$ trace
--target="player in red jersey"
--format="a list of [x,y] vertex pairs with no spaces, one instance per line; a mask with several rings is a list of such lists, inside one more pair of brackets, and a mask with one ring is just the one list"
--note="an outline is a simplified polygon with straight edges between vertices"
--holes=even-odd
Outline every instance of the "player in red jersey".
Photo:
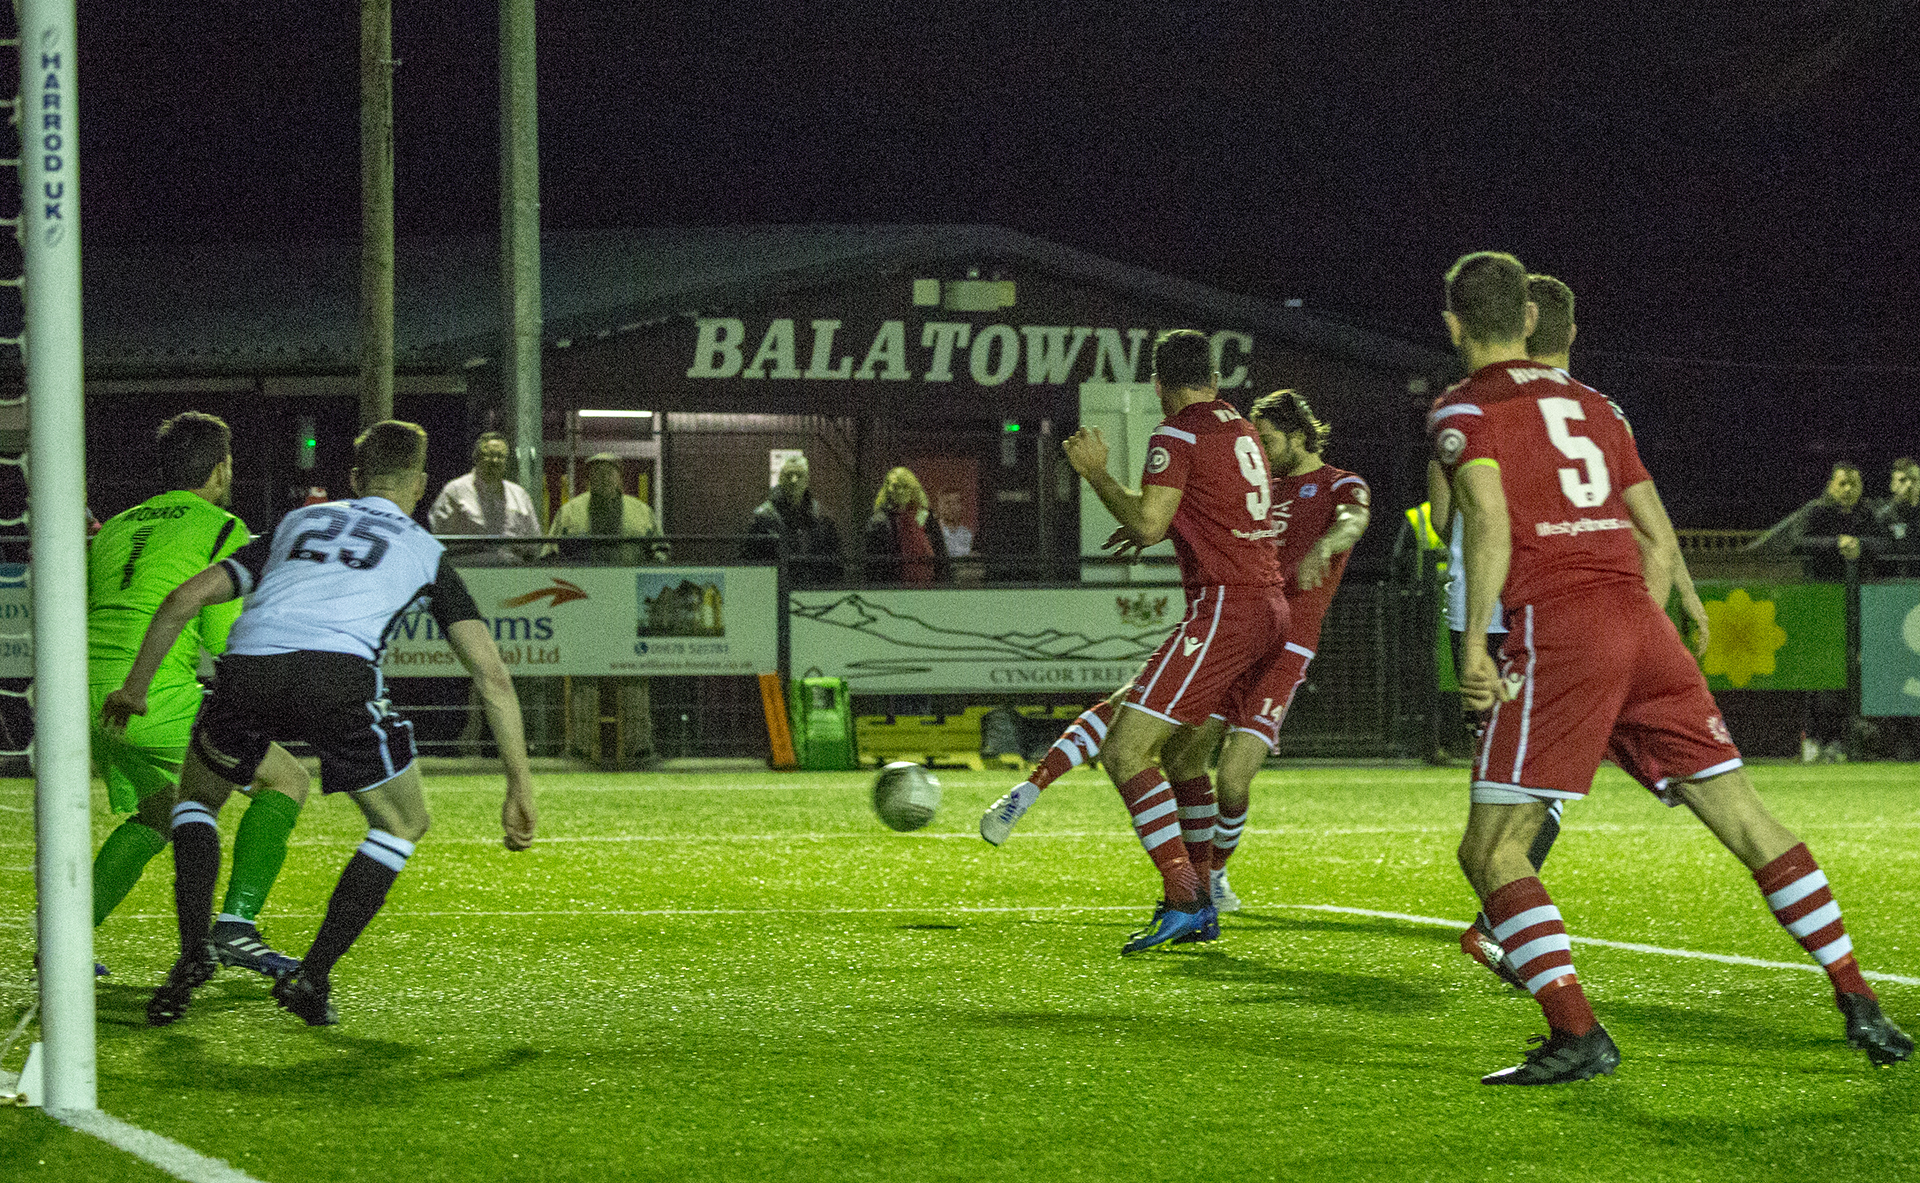
[[1639,526],[1663,558],[1689,621],[1702,630],[1707,622],[1663,506],[1616,407],[1558,369],[1528,360],[1524,342],[1537,320],[1524,269],[1512,256],[1484,251],[1463,257],[1447,272],[1445,322],[1471,376],[1451,390],[1429,418],[1429,432],[1465,521],[1466,637],[1485,634],[1496,596],[1505,601],[1510,631],[1498,668],[1481,645],[1464,644],[1460,684],[1470,705],[1490,710],[1471,781],[1471,810],[1458,856],[1505,952],[1545,1013],[1551,1035],[1520,1064],[1482,1078],[1488,1084],[1552,1084],[1612,1072],[1620,1053],[1595,1017],[1574,972],[1564,922],[1526,856],[1551,801],[1584,797],[1600,760],[1611,748],[1669,804],[1686,804],[1752,873],[1775,916],[1829,974],[1849,1039],[1879,1065],[1909,1058],[1914,1043],[1883,1015],[1861,972],[1828,882],[1806,849],[1760,802],[1703,678],[1675,628],[1648,594],[1631,528]]
[[1162,875],[1165,896],[1152,921],[1122,948],[1125,955],[1218,926],[1206,889],[1216,802],[1202,751],[1168,764],[1173,781],[1151,762],[1150,752],[1171,737],[1201,727],[1216,712],[1230,716],[1247,711],[1262,672],[1284,653],[1288,614],[1269,518],[1271,491],[1268,465],[1256,432],[1232,405],[1220,399],[1208,338],[1190,330],[1174,330],[1156,339],[1153,356],[1155,385],[1166,418],[1153,434],[1139,493],[1125,489],[1105,470],[1109,452],[1098,430],[1083,427],[1062,444],[1069,463],[1089,483],[1132,544],[1145,547],[1171,536],[1188,596],[1187,617],[1143,666],[1105,738],[1102,760],[1132,817],[1139,838]]
[[[1210,898],[1218,911],[1236,911],[1240,905],[1225,876],[1224,864],[1238,844],[1245,822],[1252,778],[1273,746],[1290,700],[1302,681],[1317,644],[1321,622],[1342,576],[1351,550],[1369,523],[1370,489],[1362,477],[1327,465],[1321,457],[1332,431],[1299,393],[1282,389],[1256,400],[1248,414],[1268,460],[1272,491],[1270,517],[1290,615],[1284,658],[1269,667],[1251,699],[1263,709],[1235,724],[1214,779],[1219,811],[1208,840],[1197,825],[1183,827],[1183,838],[1190,843],[1210,842]],[[1045,787],[1067,771],[1098,755],[1115,711],[1132,688],[1131,683],[1075,718],[1028,778],[992,804],[980,820],[982,837],[999,846]],[[1171,741],[1172,754],[1163,753],[1163,764],[1185,770],[1197,762],[1203,770],[1229,721],[1215,715],[1204,728]]]
[[1276,532],[1276,554],[1284,576],[1290,620],[1283,656],[1264,671],[1255,691],[1236,714],[1219,717],[1193,741],[1210,754],[1221,727],[1227,731],[1214,776],[1219,812],[1212,841],[1210,897],[1219,911],[1237,911],[1240,904],[1227,879],[1225,864],[1236,848],[1248,814],[1252,780],[1277,743],[1281,724],[1317,648],[1321,625],[1354,547],[1370,518],[1370,488],[1361,476],[1329,465],[1321,458],[1332,432],[1298,391],[1280,390],[1256,400],[1249,413],[1273,472],[1271,523]]

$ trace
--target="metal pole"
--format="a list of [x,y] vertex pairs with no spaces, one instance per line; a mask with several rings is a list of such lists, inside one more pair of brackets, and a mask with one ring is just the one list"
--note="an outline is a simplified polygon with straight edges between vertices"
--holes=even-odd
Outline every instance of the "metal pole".
[[360,420],[363,427],[392,417],[394,349],[393,304],[394,263],[393,194],[393,121],[391,27],[391,0],[361,0],[362,287],[360,338],[361,366]]
[[91,877],[89,697],[83,674],[86,664],[85,488],[75,2],[71,0],[23,0],[21,7],[21,118],[25,281],[24,337],[30,351],[26,373],[29,427],[31,606],[33,617],[37,880],[45,1107],[56,1111],[97,1109]]
[[541,337],[542,321],[539,236],[538,120],[534,0],[500,0],[501,67],[501,139],[500,168],[504,342],[502,372],[503,390],[512,404],[516,479],[528,490],[544,520],[547,507],[542,458],[543,416],[541,377]]

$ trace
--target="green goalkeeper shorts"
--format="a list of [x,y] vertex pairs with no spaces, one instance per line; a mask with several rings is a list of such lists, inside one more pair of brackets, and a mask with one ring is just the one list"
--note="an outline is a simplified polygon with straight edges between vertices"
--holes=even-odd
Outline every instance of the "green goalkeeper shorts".
[[104,699],[117,685],[96,684],[90,688],[92,716],[91,742],[94,764],[106,783],[110,805],[116,813],[135,813],[141,800],[159,791],[174,792],[179,782],[182,765],[202,695],[198,682],[168,687],[155,686],[149,693],[149,713],[131,718],[123,735],[108,735],[99,725],[99,710]]

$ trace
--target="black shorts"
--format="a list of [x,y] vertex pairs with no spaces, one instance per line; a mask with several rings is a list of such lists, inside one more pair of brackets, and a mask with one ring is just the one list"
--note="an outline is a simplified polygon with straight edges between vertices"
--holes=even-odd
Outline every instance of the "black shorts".
[[217,684],[202,706],[192,734],[192,749],[207,766],[234,785],[251,783],[272,741],[304,741],[320,756],[322,792],[355,792],[380,785],[404,771],[416,759],[412,725],[389,703],[379,669],[363,658],[347,654],[304,651],[271,655],[226,655],[217,660]]

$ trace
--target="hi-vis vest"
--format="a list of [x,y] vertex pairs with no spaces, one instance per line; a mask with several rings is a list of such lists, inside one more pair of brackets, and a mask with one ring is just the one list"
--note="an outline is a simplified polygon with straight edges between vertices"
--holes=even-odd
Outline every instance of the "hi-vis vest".
[[1408,521],[1413,529],[1420,546],[1424,550],[1443,549],[1446,545],[1445,540],[1437,533],[1432,522],[1430,501],[1423,502],[1404,511]]

